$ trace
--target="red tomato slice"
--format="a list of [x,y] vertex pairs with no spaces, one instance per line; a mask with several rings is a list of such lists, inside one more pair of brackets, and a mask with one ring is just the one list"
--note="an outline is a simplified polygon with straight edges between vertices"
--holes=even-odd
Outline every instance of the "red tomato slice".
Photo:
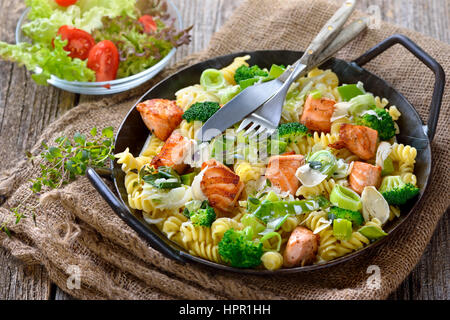
[[104,81],[108,81],[116,79],[118,67],[119,67],[119,54],[117,49],[113,42],[109,40],[103,40],[95,45],[91,50],[88,58],[87,67],[95,71],[96,73],[96,81],[99,82]]
[[68,44],[63,49],[70,52],[69,56],[73,58],[78,58],[84,60],[88,58],[89,52],[95,44],[94,38],[87,32],[83,30],[72,27],[72,26],[65,25],[60,27],[57,34],[60,35],[62,40],[68,40]]
[[151,33],[156,31],[157,29],[157,25],[152,16],[148,15],[144,15],[140,17],[138,21],[143,25],[145,34],[146,33]]
[[60,6],[67,7],[76,3],[78,1],[76,0],[55,0],[58,5]]

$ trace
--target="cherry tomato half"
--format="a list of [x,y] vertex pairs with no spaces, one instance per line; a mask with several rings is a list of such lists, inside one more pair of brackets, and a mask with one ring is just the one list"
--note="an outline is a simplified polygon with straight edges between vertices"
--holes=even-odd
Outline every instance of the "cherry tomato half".
[[83,30],[72,27],[72,26],[65,25],[60,27],[57,34],[60,35],[62,40],[68,40],[68,44],[63,49],[70,52],[69,56],[73,58],[78,58],[84,60],[88,58],[89,52],[95,44],[94,38],[87,32]]
[[157,25],[152,16],[148,15],[144,15],[140,17],[138,21],[143,25],[145,34],[146,33],[151,33],[157,30]]
[[118,69],[119,65],[119,54],[117,49],[113,42],[109,40],[103,40],[95,45],[91,50],[88,58],[87,67],[95,71],[96,73],[96,80],[97,82],[113,80],[116,79]]
[[76,3],[78,1],[76,0],[55,0],[56,3],[60,6],[67,7]]

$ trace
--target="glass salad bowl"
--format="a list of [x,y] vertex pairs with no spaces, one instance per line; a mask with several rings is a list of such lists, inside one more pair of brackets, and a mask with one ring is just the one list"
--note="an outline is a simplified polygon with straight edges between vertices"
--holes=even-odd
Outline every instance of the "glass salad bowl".
[[[47,82],[52,85],[63,90],[75,93],[89,95],[107,95],[127,91],[140,85],[156,76],[169,62],[176,52],[176,48],[172,48],[170,52],[166,56],[153,66],[141,72],[131,76],[110,81],[100,82],[86,82],[70,81],[64,80],[52,75],[50,79]],[[19,20],[16,28],[15,39],[17,44],[28,41],[28,40],[22,31],[22,26],[25,24],[30,8],[27,8],[23,13]],[[173,19],[175,19],[175,25],[178,31],[183,29],[183,25],[180,13],[178,9],[171,0],[166,0],[168,4],[168,12]],[[40,73],[39,68],[35,72]]]

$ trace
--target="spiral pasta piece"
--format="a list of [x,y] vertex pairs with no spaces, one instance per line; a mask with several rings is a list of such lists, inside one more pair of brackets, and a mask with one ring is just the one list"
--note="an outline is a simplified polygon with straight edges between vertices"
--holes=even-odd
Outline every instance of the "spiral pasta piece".
[[333,135],[339,135],[340,131],[340,126],[341,128],[342,124],[351,123],[350,119],[346,117],[344,117],[336,120],[331,123],[331,127],[330,134]]
[[328,214],[324,211],[315,211],[308,214],[306,218],[303,222],[306,226],[308,228],[320,236],[320,240],[318,252],[318,255],[321,260],[328,261],[336,258],[338,254],[336,246],[337,244],[337,240],[333,234],[331,224],[328,220]]
[[417,178],[413,172],[414,170],[414,164],[407,163],[403,162],[398,163],[398,168],[394,173],[394,174],[399,175],[405,183],[410,183],[414,185],[418,184],[417,183]]
[[166,219],[163,224],[162,231],[167,237],[169,239],[173,240],[179,244],[180,245],[184,247],[185,245],[182,241],[181,229],[181,225],[185,222],[187,221],[187,219],[183,214],[179,213],[176,213]]
[[175,93],[176,97],[176,104],[185,111],[192,105],[198,102],[219,102],[220,100],[216,95],[212,93],[207,91],[200,85],[194,85],[180,90]]
[[369,244],[370,240],[368,239],[360,233],[358,232],[353,232],[351,237],[350,240],[341,240],[341,241],[337,243],[336,247],[337,257],[339,257],[360,249]]
[[146,164],[150,163],[152,158],[150,157],[141,156],[136,158],[129,152],[129,148],[125,148],[127,149],[121,153],[115,154],[114,158],[119,159],[117,160],[118,164],[122,164],[121,170],[127,173],[132,170],[139,170]]
[[401,163],[408,164],[413,164],[415,163],[415,159],[417,155],[417,151],[415,148],[408,145],[399,144],[395,142],[392,146],[392,150],[389,156],[390,156],[393,161],[397,161]]
[[295,142],[289,144],[286,149],[287,152],[293,151],[297,154],[305,155],[310,152],[315,145],[320,145],[324,148],[328,147],[328,145],[339,141],[339,135],[337,134],[321,133],[315,132],[310,136],[305,136],[299,139]]
[[390,116],[391,116],[394,121],[397,121],[400,117],[402,115],[401,113],[396,106],[391,106],[390,108],[389,106],[388,112]]
[[375,104],[377,108],[384,109],[389,103],[389,101],[385,98],[381,98],[378,96],[376,96],[375,99]]
[[300,221],[298,217],[296,216],[291,216],[289,217],[288,217],[281,227],[281,230],[284,232],[289,233],[291,232],[299,225]]
[[251,57],[248,55],[244,56],[235,58],[233,62],[229,65],[227,67],[223,68],[220,70],[222,73],[225,79],[228,83],[232,85],[236,85],[236,83],[234,77],[235,74],[237,69],[243,65],[248,66],[250,65],[245,61],[249,60]]
[[211,228],[207,227],[199,226],[194,226],[191,221],[187,221],[181,224],[180,231],[183,237],[182,241],[186,243],[191,242],[206,242],[211,243],[212,241],[212,235]]
[[260,163],[251,164],[247,161],[243,160],[238,160],[240,161],[236,161],[234,165],[234,169],[235,173],[239,176],[241,181],[245,183],[246,183],[251,180],[257,180],[264,174],[266,166],[264,164]]
[[136,191],[134,190],[142,190],[142,183],[139,178],[139,176],[137,173],[129,171],[125,176],[124,184],[127,192],[127,194],[132,194]]
[[261,260],[264,266],[267,270],[272,270],[272,271],[280,269],[283,265],[283,257],[279,252],[273,251],[269,251],[267,252],[266,252],[262,255]]
[[390,209],[389,221],[391,221],[396,218],[400,217],[401,212],[399,207],[397,206],[390,205],[389,207]]
[[319,184],[313,187],[300,186],[296,192],[296,196],[302,196],[305,198],[312,198],[321,195],[328,197],[336,183],[334,179],[328,179],[330,180],[325,180],[323,181]]
[[299,139],[295,142],[290,143],[286,148],[286,152],[295,152],[295,154],[300,154],[305,155],[312,151],[311,150],[314,144],[312,140],[313,139],[307,139],[307,137],[301,137],[303,138]]
[[213,240],[216,244],[220,242],[222,240],[223,236],[227,230],[231,229],[240,230],[243,228],[243,225],[239,222],[234,219],[228,218],[219,218],[215,220],[211,226],[211,235]]
[[323,133],[323,132],[319,134],[318,132],[314,132],[313,137],[312,136],[314,144],[321,144],[325,149],[330,144],[336,143],[340,138],[339,139],[339,134],[335,134]]
[[181,135],[189,139],[195,139],[198,131],[200,130],[203,124],[201,121],[198,121],[188,122],[184,119],[180,124],[180,131]]
[[343,159],[348,164],[354,161],[358,161],[359,159],[359,157],[358,156],[354,154],[346,148],[342,148],[344,149],[337,150],[334,154],[337,158]]
[[208,242],[200,242],[196,241],[191,243],[186,244],[188,250],[190,254],[200,257],[204,259],[218,263],[222,262],[220,255],[218,251],[218,246],[212,243]]
[[142,195],[143,190],[140,188],[136,188],[138,189],[134,189],[131,193],[128,193],[128,203],[131,208],[144,211],[144,212],[149,213],[155,210],[156,209],[154,204],[151,199],[147,199]]
[[368,221],[363,225],[368,226],[374,226],[379,228],[382,229],[382,224],[380,220],[376,218],[372,218],[372,219]]
[[161,150],[164,144],[164,141],[161,140],[154,135],[152,135],[150,139],[150,141],[146,147],[141,153],[141,156],[146,157],[153,157],[160,153]]

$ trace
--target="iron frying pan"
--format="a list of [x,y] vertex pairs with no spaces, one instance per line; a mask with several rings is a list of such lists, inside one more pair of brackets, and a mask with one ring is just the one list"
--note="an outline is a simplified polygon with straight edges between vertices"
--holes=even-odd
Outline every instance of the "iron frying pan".
[[[128,206],[124,180],[125,175],[115,160],[110,171],[97,172],[111,179],[114,183],[119,199],[105,184],[95,170],[88,168],[87,175],[90,181],[111,207],[119,216],[156,250],[181,263],[194,262],[218,269],[242,273],[261,274],[284,274],[325,268],[351,259],[390,239],[395,230],[407,221],[426,191],[432,169],[432,157],[430,144],[434,136],[438,120],[445,82],[445,75],[441,66],[431,57],[407,37],[400,35],[394,35],[375,46],[356,60],[349,62],[332,58],[320,68],[330,68],[336,73],[342,83],[355,83],[362,80],[366,89],[378,96],[387,98],[391,105],[396,105],[402,114],[398,122],[401,133],[397,138],[399,143],[413,145],[418,151],[415,168],[420,194],[414,202],[402,207],[403,214],[397,219],[387,224],[385,228],[387,236],[357,251],[326,263],[273,271],[254,269],[240,269],[216,263],[191,255],[165,237],[156,227],[146,224],[139,210],[134,210]],[[262,67],[269,67],[273,64],[290,64],[299,59],[304,52],[274,50],[268,51],[241,52],[215,58],[188,67],[174,74],[153,87],[139,99],[126,116],[121,125],[115,139],[115,151],[120,152],[129,147],[131,154],[139,154],[148,136],[149,132],[135,107],[141,101],[156,98],[174,99],[174,93],[181,88],[197,84],[203,70],[210,68],[219,69],[231,63],[236,56],[251,55],[250,65],[256,64]],[[435,73],[435,85],[428,120],[425,124],[409,101],[384,80],[361,67],[395,44],[401,44]]]

